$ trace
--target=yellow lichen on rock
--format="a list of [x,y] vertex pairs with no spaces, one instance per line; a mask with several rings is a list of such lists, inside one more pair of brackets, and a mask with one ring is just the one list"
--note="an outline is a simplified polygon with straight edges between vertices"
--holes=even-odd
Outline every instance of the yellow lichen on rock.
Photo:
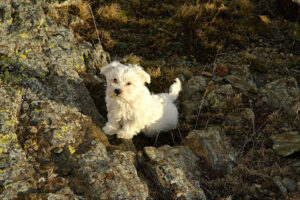
[[69,150],[70,154],[74,154],[75,153],[75,149],[73,149],[70,145]]
[[0,144],[4,144],[4,145],[8,144],[11,140],[11,139],[10,135],[6,134],[5,135],[1,135],[0,138]]

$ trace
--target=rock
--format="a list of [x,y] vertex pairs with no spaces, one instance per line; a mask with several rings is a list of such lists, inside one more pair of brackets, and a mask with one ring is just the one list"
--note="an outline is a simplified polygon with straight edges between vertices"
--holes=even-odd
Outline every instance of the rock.
[[190,147],[191,150],[198,156],[206,160],[210,167],[221,171],[225,174],[226,173],[231,173],[236,157],[235,153],[230,143],[229,138],[226,137],[224,131],[221,127],[217,126],[213,126],[203,130],[195,130],[191,131],[185,139],[184,144]]
[[175,199],[193,199],[202,200],[206,199],[204,192],[201,187],[199,181],[201,178],[201,173],[199,170],[198,162],[199,160],[191,151],[188,147],[183,146],[171,147],[167,145],[158,148],[152,147],[144,147],[144,161],[140,164],[145,167],[145,171],[150,178],[152,179],[153,183],[157,184],[159,188],[158,199],[167,199],[171,197]]
[[254,122],[255,120],[255,114],[253,110],[249,108],[244,108],[241,112],[241,116],[245,119],[251,122]]
[[300,116],[300,96],[298,101],[297,99],[296,102],[292,108],[291,107],[291,112],[295,114],[297,115],[295,116]]
[[237,111],[226,114],[226,115],[224,118],[224,122],[223,122],[225,126],[234,126],[237,128],[241,128],[243,132],[245,129],[245,123],[247,124],[251,123],[253,126],[253,124],[255,121],[255,115],[253,110],[249,108],[245,108],[243,109],[237,110]]
[[183,98],[186,99],[197,98],[201,93],[205,91],[206,87],[206,81],[204,77],[200,76],[195,76],[188,80],[184,87],[183,94]]
[[241,113],[239,112],[235,113],[237,112],[233,113],[228,113],[224,118],[224,124],[227,126],[237,126],[237,127],[242,125],[244,121],[245,121],[241,115]]
[[181,115],[185,117],[188,122],[193,121],[196,117],[197,116],[193,115],[196,110],[199,109],[203,96],[204,92],[206,88],[206,81],[204,77],[202,76],[195,76],[193,77],[187,81],[183,88],[182,93],[180,96],[181,99],[183,99],[181,104],[183,108],[182,111]]
[[249,69],[249,65],[247,64],[240,64],[240,62],[236,62],[238,63],[231,64],[227,63],[226,66],[228,68],[230,76],[231,75],[237,77],[243,77],[246,81],[250,80],[251,76],[250,70]]
[[[69,200],[75,198],[73,199],[76,200],[83,200],[84,198],[76,196],[74,197],[74,195],[72,191],[71,191],[69,187],[67,187],[62,189],[58,191],[57,191],[54,193],[49,193],[44,197],[47,198],[49,200]],[[38,199],[37,196],[36,199]]]
[[223,106],[225,102],[226,98],[231,97],[233,97],[235,94],[234,90],[233,90],[231,85],[229,84],[225,84],[227,85],[222,85],[217,87],[208,93],[206,97],[206,100],[209,107],[214,110],[218,110],[223,107]]
[[79,71],[79,75],[83,80],[85,85],[89,91],[94,101],[94,102],[100,113],[106,113],[106,109],[105,104],[105,90],[104,86],[106,83],[106,81],[104,77],[100,75],[100,68],[105,65],[106,65],[109,60],[110,60],[109,55],[105,52],[104,52],[102,47],[99,43],[94,47],[90,44],[85,42],[79,44],[79,49],[82,53],[83,51],[83,56],[80,58],[84,59],[84,61],[86,69],[82,71]]
[[293,179],[286,177],[285,176],[282,180],[282,184],[286,187],[289,192],[293,192],[297,190],[298,188],[297,182]]
[[298,132],[287,132],[287,133],[276,135],[271,136],[271,138],[273,142],[273,148],[276,152],[278,154],[282,156],[288,156],[294,153],[295,152],[300,150],[300,136]]
[[290,165],[293,167],[295,174],[296,174],[300,175],[300,160],[298,161],[297,161],[294,163]]
[[[264,192],[262,186],[263,185],[257,184],[252,184],[250,188],[251,193],[254,194],[254,197],[258,198],[262,196]],[[251,198],[252,197],[248,198],[251,199]]]
[[257,92],[257,88],[254,82],[252,81],[247,81],[243,78],[241,78],[231,75],[227,76],[224,78],[234,87],[242,91],[243,92],[248,92],[255,93]]
[[129,151],[125,152],[117,151],[107,152],[105,146],[99,143],[97,145],[87,152],[81,155],[78,160],[79,168],[78,172],[80,177],[90,190],[88,195],[90,199],[112,199],[116,200],[120,199],[129,199],[144,200],[149,196],[148,192],[148,188],[146,184],[139,177],[136,170],[135,166],[136,162],[135,157],[135,153]]
[[26,154],[20,145],[18,141],[18,136],[16,132],[16,128],[18,125],[19,121],[17,117],[21,106],[22,98],[24,90],[20,89],[16,89],[5,87],[0,87],[0,154],[0,186],[2,189],[0,196],[0,199],[17,199],[19,193],[25,193],[29,191],[37,188],[36,181],[34,177],[34,169],[30,162],[31,161],[26,158]]
[[298,4],[299,7],[300,5],[300,0],[291,0],[294,2]]
[[101,80],[99,77],[100,75],[100,71],[99,69],[108,63],[110,59],[108,53],[105,52],[100,44],[98,44],[94,47],[89,43],[83,42],[78,44],[80,50],[83,54],[83,56],[81,57],[84,61],[85,65],[87,69],[86,70],[79,73],[80,75],[84,80],[86,84],[93,84],[95,85],[101,83],[102,85],[105,80]]
[[[3,140],[7,146],[3,146],[1,154],[5,154],[1,169],[4,169],[0,183],[2,187],[0,197],[2,199],[24,198],[35,197],[45,199],[50,195],[55,199],[67,197],[71,199],[79,198],[68,184],[68,177],[63,176],[72,172],[74,166],[70,166],[69,160],[79,151],[83,152],[87,150],[93,142],[109,145],[107,138],[100,128],[104,125],[104,119],[99,113],[82,78],[77,74],[105,62],[106,54],[100,47],[95,48],[91,45],[83,45],[76,40],[71,29],[57,24],[46,17],[42,8],[44,1],[21,1],[1,0],[0,5],[0,77],[1,81],[0,94],[6,98],[0,98],[1,103],[9,113],[3,112],[5,116],[0,118],[6,126],[0,126]],[[40,178],[45,179],[45,183],[36,185],[36,181]],[[63,165],[68,165],[63,169],[58,167]],[[34,163],[34,171],[32,167],[29,163]],[[57,159],[65,156],[65,160]],[[61,194],[57,191],[66,191]],[[30,162],[26,158],[30,158]]]
[[295,101],[299,96],[300,95],[300,91],[298,87],[297,82],[294,78],[284,78],[269,83],[267,84],[262,88],[260,88],[259,93],[262,97],[264,101],[271,105],[274,109],[281,109],[286,113],[290,115],[295,116],[296,115],[295,111],[297,111],[297,109],[292,109],[297,103],[297,101]]
[[284,186],[282,182],[282,178],[279,176],[275,176],[274,178],[273,176],[273,181],[274,183],[278,188],[283,195],[286,195],[287,194],[287,190]]

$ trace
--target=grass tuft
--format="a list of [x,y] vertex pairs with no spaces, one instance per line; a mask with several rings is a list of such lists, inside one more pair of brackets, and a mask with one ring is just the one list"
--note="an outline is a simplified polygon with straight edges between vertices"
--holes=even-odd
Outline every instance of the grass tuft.
[[107,21],[113,23],[117,22],[118,23],[125,23],[129,20],[128,19],[125,12],[123,11],[118,3],[113,3],[109,5],[100,6],[96,11],[97,15],[101,21]]

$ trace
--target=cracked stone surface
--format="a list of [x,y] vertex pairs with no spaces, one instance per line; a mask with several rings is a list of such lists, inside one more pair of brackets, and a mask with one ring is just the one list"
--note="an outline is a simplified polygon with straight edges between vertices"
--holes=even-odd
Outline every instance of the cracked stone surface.
[[198,156],[204,158],[209,165],[210,166],[223,172],[224,173],[231,173],[236,157],[233,149],[230,143],[230,139],[225,136],[224,131],[221,127],[217,126],[213,126],[203,130],[195,130],[191,131],[185,139],[185,144],[190,147],[193,152]]
[[293,116],[297,115],[300,109],[299,105],[299,101],[297,98],[299,99],[300,95],[300,90],[299,90],[297,82],[295,78],[284,78],[282,79],[276,80],[271,82],[267,84],[259,90],[259,94],[262,96],[263,100],[267,102],[275,109],[281,109],[286,113],[292,116]]
[[123,199],[134,199],[141,200],[145,199],[149,196],[148,191],[148,187],[145,182],[140,179],[137,173],[135,165],[136,165],[136,160],[135,153],[130,151],[124,152],[117,150],[113,152],[107,152],[105,146],[100,143],[86,153],[81,155],[79,159],[79,170],[82,175],[82,178],[86,184],[91,186],[90,188],[91,198],[96,199],[116,199],[114,200]]
[[55,159],[62,154],[66,157],[72,157],[81,146],[88,145],[91,140],[108,145],[108,140],[100,128],[104,122],[102,117],[98,112],[90,95],[79,73],[86,68],[91,69],[106,62],[106,53],[100,48],[94,48],[86,43],[78,43],[71,30],[55,23],[45,16],[42,8],[43,2],[5,0],[0,2],[1,13],[0,40],[0,89],[1,97],[1,155],[2,159],[1,170],[1,199],[17,199],[19,195],[29,198],[56,199],[82,199],[84,195],[82,196],[75,195],[67,177],[62,177],[61,162],[66,160]]
[[1,94],[0,103],[0,185],[3,191],[0,195],[0,199],[17,199],[19,193],[25,193],[29,191],[37,188],[37,183],[34,179],[34,169],[29,159],[26,158],[26,155],[19,143],[16,131],[19,121],[17,116],[19,112],[21,104],[23,91],[20,89],[16,89],[5,87],[0,87],[0,96]]
[[199,158],[196,157],[188,147],[183,146],[171,147],[166,145],[159,148],[151,147],[145,147],[144,151],[145,163],[146,173],[148,173],[152,180],[159,185],[162,199],[172,197],[176,199],[192,199],[205,200],[206,198],[205,194],[200,185],[199,180],[201,177],[201,173],[198,168],[198,164]]

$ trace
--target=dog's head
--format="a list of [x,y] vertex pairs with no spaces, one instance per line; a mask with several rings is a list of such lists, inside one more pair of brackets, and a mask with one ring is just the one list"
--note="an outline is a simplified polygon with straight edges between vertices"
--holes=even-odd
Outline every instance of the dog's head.
[[105,75],[107,82],[107,86],[106,93],[109,97],[121,100],[128,101],[132,101],[138,97],[138,95],[142,95],[146,88],[144,83],[150,83],[150,75],[144,71],[142,67],[135,65],[125,65],[115,61],[107,65],[102,68],[100,73]]

